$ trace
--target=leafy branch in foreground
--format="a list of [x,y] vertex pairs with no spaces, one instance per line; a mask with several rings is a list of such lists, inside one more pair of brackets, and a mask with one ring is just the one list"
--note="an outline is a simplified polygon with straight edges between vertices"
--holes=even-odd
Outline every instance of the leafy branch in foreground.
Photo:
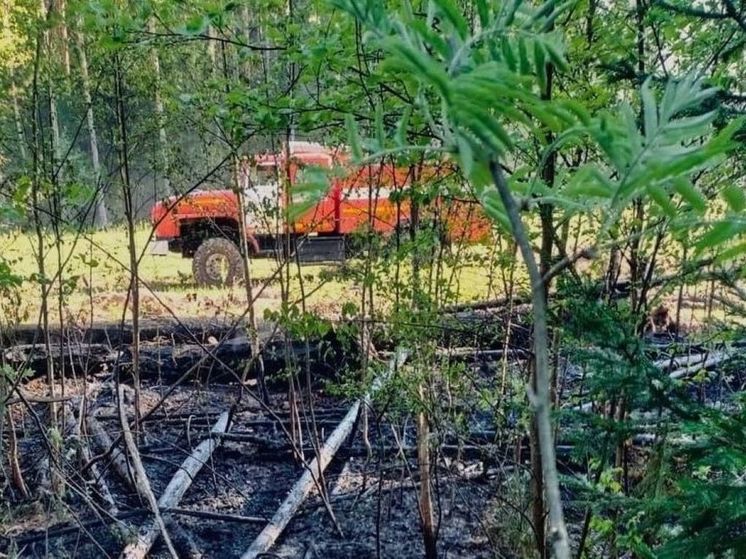
[[[688,178],[695,172],[713,167],[732,146],[731,138],[739,124],[734,123],[713,136],[714,111],[690,115],[716,92],[690,77],[669,81],[658,104],[649,81],[641,86],[641,124],[628,103],[594,116],[579,102],[543,98],[549,65],[560,71],[567,67],[561,37],[551,29],[564,6],[551,0],[536,8],[517,0],[494,6],[486,2],[475,2],[478,18],[471,25],[454,2],[447,0],[428,1],[424,15],[416,13],[407,1],[397,13],[372,0],[335,0],[334,4],[358,18],[371,32],[371,40],[386,53],[384,65],[405,79],[409,95],[416,100],[415,109],[423,114],[442,147],[458,159],[465,179],[470,180],[486,212],[514,236],[530,274],[534,316],[534,355],[537,384],[529,391],[537,419],[551,535],[556,556],[568,558],[570,551],[560,496],[551,419],[547,293],[520,209],[549,196],[552,202],[570,209],[600,212],[604,225],[598,243],[620,219],[634,200],[652,199],[671,218],[679,212],[673,200],[676,195],[699,217],[708,209],[707,199]],[[593,141],[603,158],[569,175],[566,185],[552,193],[540,181],[541,165],[521,172],[533,180],[509,180],[502,165],[517,160],[516,146],[530,137],[540,140],[544,156],[582,141]]]

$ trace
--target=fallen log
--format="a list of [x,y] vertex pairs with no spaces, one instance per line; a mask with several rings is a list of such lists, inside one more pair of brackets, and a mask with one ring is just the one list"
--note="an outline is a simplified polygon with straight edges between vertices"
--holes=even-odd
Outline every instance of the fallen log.
[[[668,372],[669,379],[676,380],[680,380],[696,373],[702,370],[708,370],[735,357],[735,354],[727,351],[718,351],[707,354],[708,353],[702,353],[674,358],[663,359],[653,362],[653,365],[663,372]],[[593,409],[594,402],[585,402],[570,407],[569,409],[586,412]]]
[[[343,443],[351,433],[355,425],[361,406],[367,405],[375,392],[382,386],[386,379],[379,378],[375,380],[368,394],[355,402],[339,425],[331,434],[305,472],[292,488],[272,519],[252,543],[240,559],[255,559],[260,555],[268,552],[313,488]],[[393,372],[407,357],[407,352],[399,351],[391,361],[385,377],[390,376]]]
[[0,538],[0,549],[9,549],[12,545],[17,548],[46,540],[50,540],[102,527],[106,527],[112,523],[123,523],[123,521],[139,516],[147,514],[148,511],[141,509],[134,509],[126,512],[121,512],[116,516],[101,516],[95,519],[83,522],[77,521],[70,523],[63,523],[43,529],[30,531],[15,535],[7,535]]
[[[171,480],[158,500],[157,505],[160,510],[165,510],[176,507],[203,466],[211,457],[220,440],[216,435],[224,433],[229,429],[230,412],[224,412],[220,416],[211,430],[211,436],[200,443],[184,461]],[[164,527],[156,519],[152,522],[142,526],[137,535],[137,541],[128,545],[121,554],[122,558],[130,559],[145,558]]]
[[110,451],[110,460],[113,467],[117,474],[126,482],[130,485],[134,486],[134,482],[132,478],[129,466],[123,453],[120,449],[115,447],[111,438],[99,422],[94,417],[89,415],[86,419],[88,431],[93,438],[98,448],[105,452]]
[[[196,339],[206,344],[211,336],[218,339],[243,327],[242,323],[234,324],[230,321],[218,320],[182,320],[177,321],[171,320],[142,320],[139,326],[139,338],[144,342],[160,339],[167,339],[179,343],[190,343]],[[57,327],[50,327],[49,336],[53,344],[62,343],[105,344],[111,348],[123,344],[131,344],[133,340],[133,329],[131,324],[118,322],[109,323],[98,323],[82,328],[66,328],[63,332]],[[45,330],[34,323],[33,325],[19,325],[4,333],[4,339],[0,340],[0,345],[29,344],[38,343],[45,338]]]
[[[161,381],[170,382],[181,377],[186,370],[193,370],[192,374],[199,378],[222,382],[238,381],[238,373],[253,357],[249,339],[242,336],[223,340],[217,344],[179,343],[166,343],[162,340],[142,343],[139,350],[139,366],[140,378],[157,378]],[[292,362],[301,363],[308,361],[311,370],[317,377],[329,377],[348,366],[356,366],[357,352],[347,350],[333,332],[321,338],[309,340],[309,345],[302,339],[292,340],[288,347],[283,341],[271,340],[263,344],[262,353],[266,375],[270,376],[285,370],[289,350]],[[133,361],[132,347],[128,345],[110,346],[106,344],[92,344],[75,342],[70,344],[52,344],[49,352],[54,362],[64,357],[66,374],[75,373],[85,375],[117,371],[121,378],[128,378]],[[30,370],[34,378],[46,375],[49,360],[45,346],[38,344],[22,344],[3,348],[1,357],[13,368]]]
[[670,378],[676,380],[684,378],[701,370],[707,370],[732,358],[732,354],[725,352],[714,352],[705,359],[701,361],[697,361],[692,364],[685,365],[673,371],[669,375]]
[[23,344],[11,346],[3,350],[3,359],[13,368],[29,370],[36,376],[42,376],[46,374],[48,363],[48,353],[56,365],[60,359],[64,359],[66,372],[85,375],[100,372],[110,363],[114,361],[116,356],[109,346],[102,344],[61,344],[50,344],[49,350],[42,344]]
[[[163,519],[146,473],[134,438],[130,429],[124,406],[125,394],[124,386],[120,385],[118,392],[118,403],[123,437],[134,471],[134,476],[136,488],[138,492],[148,503],[151,508],[157,524],[162,534],[167,547],[171,555],[174,559],[178,559],[178,555],[169,536]],[[126,556],[127,547],[121,556]]]
[[703,362],[708,357],[708,353],[704,353],[698,352],[699,353],[685,355],[676,357],[670,357],[654,361],[653,365],[662,371],[669,371]]

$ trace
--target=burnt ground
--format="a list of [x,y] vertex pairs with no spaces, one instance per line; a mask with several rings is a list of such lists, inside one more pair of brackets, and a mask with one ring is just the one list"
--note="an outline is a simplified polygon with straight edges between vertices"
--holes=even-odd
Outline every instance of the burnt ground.
[[[111,465],[111,454],[87,432],[77,442],[74,422],[93,415],[114,441],[122,432],[114,395],[114,373],[126,381],[131,358],[126,331],[118,336],[89,334],[69,357],[66,394],[63,436],[66,443],[60,468],[66,483],[63,499],[53,497],[49,477],[48,446],[38,426],[48,425],[48,404],[42,401],[48,390],[44,377],[47,361],[44,348],[33,346],[34,336],[18,337],[16,347],[3,351],[6,362],[21,358],[32,364],[32,376],[21,384],[28,401],[11,400],[21,468],[31,493],[26,499],[10,486],[5,462],[0,473],[4,502],[0,514],[0,552],[26,557],[117,557],[140,525],[151,521],[150,507]],[[486,343],[475,343],[477,330],[485,341],[482,319],[473,327],[444,325],[444,340],[461,347],[457,352],[464,366],[460,373],[474,391],[452,395],[444,392],[438,397],[453,398],[454,423],[441,422],[434,469],[439,550],[442,557],[524,557],[530,555],[529,505],[526,490],[528,451],[516,416],[501,417],[496,427],[493,411],[480,404],[479,391],[505,387],[501,372],[502,342],[499,330],[489,330]],[[325,472],[326,485],[336,524],[315,489],[298,511],[267,557],[308,558],[422,557],[423,551],[417,502],[418,480],[413,417],[386,408],[386,401],[370,410],[370,453],[364,444],[360,421]],[[290,409],[285,383],[274,383],[268,409],[244,394],[235,410],[228,434],[194,480],[177,509],[162,513],[181,557],[240,558],[305,470],[289,445]],[[171,390],[163,405],[144,422],[138,448],[155,496],[160,495],[186,456],[205,438],[219,415],[235,403],[238,388],[231,370],[247,359],[247,340],[236,333],[229,343],[215,345],[214,338],[226,335],[226,331],[205,329],[198,337],[156,327],[144,342],[145,360],[141,408],[148,411]],[[305,394],[299,415],[305,461],[314,457],[310,425],[316,425],[319,440],[324,441],[346,413],[352,401],[327,393],[322,382],[314,382],[310,398]],[[310,369],[321,377],[338,368],[355,369],[356,361],[348,349],[329,339],[278,345],[268,362],[277,368],[289,355],[297,364],[310,357]],[[713,402],[744,389],[743,363],[736,362],[715,372],[716,383],[689,383],[695,397]],[[518,326],[508,390],[523,390],[524,328]],[[570,365],[561,368],[560,388],[570,406],[583,403],[574,397],[582,375]],[[585,509],[573,506],[567,494],[570,529],[576,538]],[[568,448],[558,445],[559,460],[566,473],[577,472],[578,465],[568,461]],[[199,363],[202,343],[218,355],[208,363]],[[113,512],[102,497],[101,479],[110,491],[117,510]],[[170,557],[160,538],[152,550],[151,557]],[[170,384],[191,368],[194,374],[174,388]],[[4,450],[10,444],[7,421],[2,430]],[[126,390],[127,409],[132,409],[132,388]],[[89,447],[93,458],[79,455],[80,447]],[[87,394],[87,406],[80,406],[82,393]],[[92,462],[98,469],[99,479],[93,476]]]
[[[290,524],[272,552],[281,557],[377,557],[420,557],[422,550],[417,503],[417,465],[410,447],[414,434],[412,425],[403,429],[404,460],[392,436],[376,436],[377,429],[370,428],[373,456],[369,459],[357,427],[325,474],[332,508],[342,533],[338,532],[315,490]],[[263,528],[262,518],[269,519],[304,470],[294,457],[282,429],[289,416],[286,394],[274,393],[272,399],[273,418],[249,400],[239,407],[226,439],[194,481],[178,508],[187,510],[166,516],[187,534],[183,549],[198,549],[202,557],[226,558],[239,557]],[[16,550],[24,557],[86,557],[117,556],[132,530],[149,518],[148,507],[112,470],[105,468],[103,474],[119,508],[115,520],[98,521],[90,506],[71,489],[66,490],[65,505],[56,504],[42,486],[38,500],[7,515],[3,523],[3,547]],[[495,552],[490,540],[494,527],[494,497],[498,492],[499,479],[495,474],[481,475],[487,469],[483,461],[443,457],[437,470],[440,541],[444,557],[493,557]],[[236,393],[235,387],[194,385],[177,389],[156,419],[146,421],[140,451],[155,495],[159,495],[191,448],[204,439],[218,414],[229,406]],[[347,402],[325,396],[319,389],[313,396],[319,435],[323,440],[347,411]],[[111,397],[99,396],[98,420],[114,438],[120,429]],[[41,442],[31,437],[20,439],[20,456],[45,456]],[[72,458],[64,467],[71,486],[85,483],[75,471],[81,465]],[[28,478],[43,486],[42,464],[24,464]],[[157,401],[161,387],[155,384],[142,391],[145,407]],[[169,557],[161,541],[154,547],[152,557]],[[192,517],[187,511],[210,512],[211,518]],[[391,430],[391,424],[379,424],[381,434]],[[89,497],[98,502],[96,489],[89,487]],[[306,457],[313,458],[306,433]]]

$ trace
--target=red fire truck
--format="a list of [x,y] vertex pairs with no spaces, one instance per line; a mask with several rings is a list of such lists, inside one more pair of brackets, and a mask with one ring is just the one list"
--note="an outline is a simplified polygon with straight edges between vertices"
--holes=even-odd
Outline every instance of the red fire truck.
[[[303,261],[330,261],[344,258],[352,236],[362,230],[371,230],[382,234],[391,233],[411,219],[410,201],[400,194],[412,184],[414,169],[396,167],[388,162],[355,167],[350,165],[345,154],[309,142],[290,142],[288,148],[279,154],[265,154],[245,161],[239,174],[240,186],[244,195],[246,241],[251,256],[274,255],[290,246]],[[242,276],[238,199],[233,190],[193,191],[184,197],[175,196],[155,204],[151,212],[157,246],[193,259],[193,271],[196,282],[203,285],[230,284]],[[478,241],[489,237],[490,225],[476,204],[452,201],[447,204],[446,237]],[[321,200],[289,219],[288,207],[302,207],[304,173],[310,173],[313,168],[330,169],[331,186]],[[451,171],[428,168],[422,180],[444,180]]]

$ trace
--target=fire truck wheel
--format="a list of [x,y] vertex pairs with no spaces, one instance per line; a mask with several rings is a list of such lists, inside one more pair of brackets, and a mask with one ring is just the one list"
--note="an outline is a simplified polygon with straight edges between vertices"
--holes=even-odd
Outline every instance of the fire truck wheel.
[[242,277],[243,264],[240,252],[236,244],[226,238],[212,238],[206,240],[199,246],[194,255],[192,264],[194,277],[198,285],[220,286],[232,284]]

